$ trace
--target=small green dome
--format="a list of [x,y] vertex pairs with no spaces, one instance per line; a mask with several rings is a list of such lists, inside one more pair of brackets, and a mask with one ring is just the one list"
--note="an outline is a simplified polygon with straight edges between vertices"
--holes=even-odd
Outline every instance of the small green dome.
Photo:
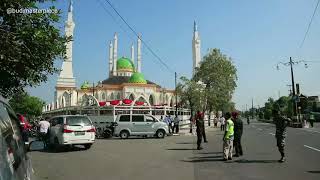
[[83,89],[87,89],[91,86],[89,86],[89,82],[88,81],[84,81],[84,82],[81,86],[80,88]]
[[134,71],[134,65],[132,61],[129,58],[123,57],[119,59],[118,58],[117,65],[117,70],[128,71],[132,71],[130,72]]
[[147,84],[147,82],[144,78],[144,75],[141,73],[136,72],[134,73],[133,73],[129,80],[129,83],[136,83],[143,84]]

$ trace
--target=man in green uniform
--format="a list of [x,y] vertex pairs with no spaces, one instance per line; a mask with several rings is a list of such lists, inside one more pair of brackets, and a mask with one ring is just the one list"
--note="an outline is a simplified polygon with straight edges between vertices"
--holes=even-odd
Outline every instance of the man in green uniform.
[[243,131],[243,123],[239,116],[238,112],[234,112],[232,113],[232,117],[234,124],[234,143],[235,153],[236,151],[235,157],[238,157],[243,155],[242,147],[241,143],[241,139]]
[[311,127],[313,127],[313,123],[315,119],[314,115],[311,113],[309,115],[309,122]]
[[196,122],[196,126],[197,138],[197,149],[199,150],[204,149],[201,146],[202,138],[204,130],[204,114],[199,111],[197,111],[196,118],[195,117]]
[[225,132],[223,138],[223,147],[224,159],[225,161],[230,160],[232,160],[233,147],[234,131],[234,124],[232,120],[231,119],[231,115],[228,111],[225,116],[226,120],[226,127]]
[[274,122],[276,126],[276,132],[275,136],[277,141],[277,146],[279,151],[281,155],[281,160],[280,158],[279,162],[285,162],[285,152],[284,152],[286,133],[286,128],[288,124],[291,120],[288,118],[287,118],[282,114],[281,109],[279,106],[275,106],[272,111],[273,115]]

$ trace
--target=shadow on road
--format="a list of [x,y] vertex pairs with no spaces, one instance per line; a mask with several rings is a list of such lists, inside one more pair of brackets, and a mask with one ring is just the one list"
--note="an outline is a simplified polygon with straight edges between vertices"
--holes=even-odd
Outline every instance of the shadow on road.
[[211,158],[207,159],[198,159],[184,160],[180,160],[183,162],[187,162],[191,163],[189,162],[193,163],[206,162],[216,162],[223,161],[223,160],[221,157],[217,159],[209,159]]
[[199,152],[201,153],[196,153],[199,154],[222,154],[222,152]]
[[168,148],[170,149],[165,149],[168,150],[198,150],[195,148]]
[[77,146],[69,147],[68,146],[61,148],[57,151],[53,149],[44,149],[44,145],[42,141],[32,141],[30,144],[30,152],[35,151],[46,153],[63,153],[70,152],[81,151],[85,150],[85,148],[81,146]]
[[216,156],[211,156],[197,157],[193,157],[190,159],[202,159],[215,158],[223,158],[223,156],[221,155],[214,155]]
[[253,160],[239,159],[240,160],[229,161],[225,163],[278,163],[278,160]]
[[306,171],[309,173],[320,174],[320,171]]
[[194,142],[177,142],[179,143],[175,143],[178,144],[197,144]]

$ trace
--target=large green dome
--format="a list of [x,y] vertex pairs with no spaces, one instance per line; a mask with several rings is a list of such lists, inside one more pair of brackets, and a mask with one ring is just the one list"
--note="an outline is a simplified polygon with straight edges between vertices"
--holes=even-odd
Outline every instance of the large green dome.
[[133,73],[129,80],[129,83],[136,83],[143,84],[147,84],[147,82],[144,78],[144,75],[141,73],[136,72],[134,73]]
[[132,71],[130,72],[134,71],[134,65],[132,61],[128,58],[124,57],[120,58],[119,58],[117,62],[117,70],[128,71]]
[[84,82],[81,86],[80,88],[83,89],[88,89],[90,86],[88,81],[84,81]]

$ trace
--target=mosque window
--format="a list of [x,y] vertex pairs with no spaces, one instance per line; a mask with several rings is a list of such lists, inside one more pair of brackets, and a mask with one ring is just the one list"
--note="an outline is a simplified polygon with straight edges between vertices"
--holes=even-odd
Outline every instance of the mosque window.
[[120,93],[117,93],[117,98],[116,96],[117,100],[120,100],[121,96],[120,98]]
[[102,98],[102,101],[105,101],[106,99],[106,95],[103,91],[101,98]]

